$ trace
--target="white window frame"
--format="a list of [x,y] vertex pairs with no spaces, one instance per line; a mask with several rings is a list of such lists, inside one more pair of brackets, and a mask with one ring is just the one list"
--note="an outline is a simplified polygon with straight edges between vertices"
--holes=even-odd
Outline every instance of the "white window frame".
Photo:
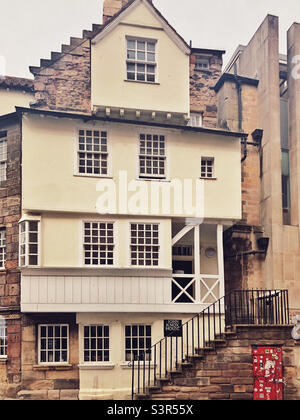
[[[0,152],[3,146],[2,154],[1,152],[0,154],[0,183],[6,181],[7,179],[7,132],[5,129],[4,131],[0,131]],[[2,168],[3,170],[3,174],[5,174],[2,179]]]
[[[82,326],[82,350],[83,348],[82,360],[85,365],[103,365],[110,364],[111,360],[111,329],[109,324],[86,324]],[[108,360],[104,360],[86,361],[85,358],[85,352],[89,352],[91,357],[93,351],[96,352],[96,359],[97,357],[97,351],[102,352],[104,357],[104,352],[108,351]],[[85,344],[87,338],[90,342],[92,339],[96,340],[95,350],[90,347],[89,349],[86,349]],[[103,340],[108,339],[108,349],[105,349],[105,345],[101,347],[100,345],[98,349],[98,342],[99,338],[103,343]],[[90,335],[92,327],[96,328],[96,334],[95,339]],[[86,338],[85,333],[85,328],[89,328],[89,336],[90,337]],[[100,326],[102,329],[102,335],[98,337],[98,329]],[[105,328],[108,328],[108,336],[105,336],[104,331]],[[91,342],[90,345],[91,347]]]
[[0,359],[7,359],[7,351],[8,339],[7,328],[5,319],[0,316]]
[[[70,344],[69,325],[67,324],[39,324],[38,327],[38,364],[43,365],[65,365],[69,364],[69,350]],[[52,352],[54,355],[55,349],[50,349],[46,348],[46,350],[42,349],[41,342],[42,339],[41,334],[41,328],[46,326],[47,330],[47,334],[45,339],[48,341],[49,337],[48,338],[48,329],[49,327],[53,327],[53,331],[54,331],[53,335],[54,336],[49,338],[51,339],[52,338],[54,343],[56,338],[55,335],[55,327],[60,327],[60,331],[62,331],[62,328],[65,327],[67,328],[67,336],[62,338],[61,334],[57,339],[61,339],[59,340],[66,339],[67,341],[67,349],[63,349],[61,346],[57,351],[63,352],[61,351],[66,351],[67,353],[67,357],[66,361],[58,361],[60,362],[54,361],[51,362],[47,361],[41,361],[41,351],[45,351],[47,355],[47,359],[49,358],[48,354]]]
[[[155,39],[145,38],[130,36],[125,36],[126,48],[126,81],[133,82],[143,83],[156,84],[158,80],[157,71],[158,68],[157,63],[157,57],[158,53],[157,48],[158,41]],[[138,43],[145,43],[145,50],[138,50]],[[154,51],[147,50],[148,43],[150,44],[154,44]],[[154,66],[154,73],[150,72],[147,72],[147,66]],[[135,48],[128,48],[128,42],[135,42]],[[145,59],[138,59],[138,53],[145,53]],[[154,54],[154,61],[149,61],[147,54]],[[128,51],[134,52],[135,57],[133,58],[128,57]],[[134,65],[135,69],[134,71],[128,71],[128,65]],[[138,80],[138,74],[142,75],[143,73],[145,76],[145,80]],[[154,81],[146,80],[148,75],[154,75]],[[138,65],[145,66],[145,71],[138,71]],[[128,78],[128,73],[134,73],[134,79]]]
[[[143,354],[148,348],[152,348],[153,343],[153,339],[152,335],[153,333],[152,324],[148,323],[125,323],[124,326],[124,355],[125,363],[131,362],[132,358],[132,354],[134,350],[138,351],[138,352]],[[129,336],[126,335],[126,330],[127,326],[131,328],[131,332],[130,339],[131,340],[130,347],[127,347],[126,342],[126,340]],[[132,344],[133,337],[137,337],[137,348],[133,349]],[[139,327],[144,327],[145,330],[144,335],[140,336],[139,333]],[[137,327],[137,336],[133,336],[132,334],[132,327]],[[145,343],[144,347],[140,347],[139,338],[144,339]],[[146,327],[150,327],[151,331],[151,332],[150,336],[148,336],[146,333]],[[152,345],[148,346],[147,345],[146,339],[150,337],[151,343],[150,344]],[[130,351],[130,360],[128,360],[127,355],[127,351]],[[152,351],[150,354],[150,363],[152,359]],[[146,358],[146,361],[149,362],[149,358]],[[137,360],[139,359],[134,359]]]
[[[203,179],[216,179],[215,176],[215,158],[213,157],[206,157],[202,156],[201,159],[200,166],[200,173],[201,171],[200,178]],[[212,161],[212,165],[209,165],[208,167],[208,161]],[[208,168],[212,168],[212,171],[210,172],[209,173]],[[205,161],[205,165],[201,164],[204,162],[202,161]],[[211,176],[207,176],[210,174],[211,174]]]
[[[5,270],[6,254],[6,228],[4,227],[0,227],[0,270]],[[1,326],[1,322],[0,324]]]
[[[41,264],[41,219],[33,219],[24,219],[19,221],[19,267],[39,267]],[[29,231],[29,227],[31,222],[37,222],[37,231]],[[29,241],[30,237],[30,233],[37,233],[37,242]],[[37,264],[30,264],[30,256],[37,256]],[[30,245],[37,245],[37,253],[29,252],[30,249]],[[22,258],[24,258],[24,265],[22,262]],[[24,246],[24,251],[23,253],[22,246]],[[24,239],[22,241],[22,234]],[[23,231],[23,225],[25,228]]]
[[[117,257],[116,248],[116,237],[117,239],[116,225],[115,221],[105,220],[83,220],[82,223],[82,265],[85,267],[93,267],[112,268],[116,266]],[[113,256],[113,264],[86,264],[85,261],[86,260],[85,255],[85,249],[84,249],[86,245],[89,245],[89,243],[85,243],[85,223],[90,223],[88,224],[97,223],[99,226],[99,231],[100,229],[100,224],[106,224],[104,225],[112,224],[113,226],[113,237],[112,235],[113,242],[111,243],[105,242],[101,243],[94,243],[95,247],[96,245],[100,248],[100,246],[106,246],[104,247],[112,246],[113,248],[113,252],[112,250]],[[96,252],[100,253],[101,251],[100,249]],[[102,251],[106,253],[110,251],[108,251]],[[92,241],[90,244],[93,245]],[[92,250],[89,252],[93,252]],[[104,230],[107,231],[107,229]],[[99,258],[100,260],[100,255]]]
[[[112,178],[111,144],[110,146],[109,136],[110,134],[108,129],[104,126],[99,127],[95,126],[87,126],[77,125],[74,136],[74,175],[82,177],[105,178]],[[107,169],[106,174],[102,173],[99,169],[99,174],[92,171],[91,173],[83,172],[79,172],[80,153],[87,155],[88,153],[93,155],[97,154],[101,155],[106,155]],[[99,146],[99,151],[95,150],[88,151],[86,150],[80,150],[80,136],[80,130],[85,132],[90,131],[95,132],[100,131],[99,141],[100,140],[99,144],[100,147],[101,139],[101,133],[104,132],[106,133],[106,150],[101,151]],[[92,142],[93,149],[98,145]],[[87,158],[83,160],[88,160]],[[86,137],[86,135],[83,136]],[[94,136],[91,137],[94,138]]]
[[[131,268],[136,268],[155,269],[160,267],[161,249],[161,237],[160,232],[161,228],[160,223],[156,222],[152,222],[130,221],[129,224],[129,236],[130,240],[129,247],[129,259]],[[157,225],[158,227],[158,234],[157,238],[158,242],[157,244],[152,243],[153,237],[151,237],[151,244],[138,244],[138,225],[145,225],[143,226],[150,225],[150,226]],[[154,259],[157,260],[157,264],[155,266],[153,263],[154,258],[149,258],[147,259],[151,259],[152,264],[150,265],[143,264],[139,264],[139,259],[137,256],[136,260],[137,264],[131,263],[136,259],[132,257],[134,250],[131,248],[133,247],[139,248],[137,247],[144,247],[143,255],[144,254],[143,260],[146,262],[147,247],[151,248],[150,252],[152,256],[153,253],[158,253],[158,258]],[[137,243],[134,243],[132,236],[132,225],[137,225],[137,235],[136,237]],[[159,248],[157,252],[154,252],[153,249],[155,247]],[[146,235],[144,238],[146,243]],[[136,252],[138,255],[138,248]],[[146,229],[143,230],[146,232]],[[152,228],[151,231],[152,233]]]
[[209,57],[200,55],[196,55],[195,58],[195,70],[199,71],[204,70],[209,70],[210,68],[210,62]]
[[[144,130],[138,132],[138,179],[143,180],[166,181],[168,178],[168,172],[167,143],[167,139],[165,134],[163,133],[152,130]],[[164,174],[153,174],[141,173],[141,158],[145,158],[145,170],[147,167],[147,159],[151,159],[152,163],[156,158],[158,161],[158,170],[159,168],[159,161],[162,160],[164,161]],[[159,155],[160,149],[160,144],[157,148],[157,154],[152,153],[154,148],[153,143],[157,141],[159,145],[162,136],[164,139],[164,155]],[[151,149],[151,153],[147,153],[147,141],[151,141],[152,144]],[[143,147],[140,145],[143,140],[145,143],[145,151],[143,154],[142,151]],[[151,136],[151,139],[147,140],[147,136]],[[145,136],[145,139],[141,139],[141,136]],[[154,139],[155,136],[157,136],[158,140]],[[154,167],[152,164],[151,166],[152,170]]]
[[199,112],[191,112],[190,115],[190,119],[188,125],[188,126],[195,127],[202,127],[203,125],[203,113]]

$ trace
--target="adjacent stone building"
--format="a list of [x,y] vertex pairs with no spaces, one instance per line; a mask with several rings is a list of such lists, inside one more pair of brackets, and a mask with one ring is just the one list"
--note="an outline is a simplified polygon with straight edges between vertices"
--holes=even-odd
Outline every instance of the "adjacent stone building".
[[[299,269],[299,233],[297,213],[298,203],[297,187],[299,175],[297,163],[297,154],[299,139],[297,132],[297,86],[299,82],[295,59],[299,42],[298,31],[299,24],[293,24],[288,32],[287,41],[288,56],[279,55],[279,40],[278,17],[268,15],[252,38],[247,46],[239,46],[233,56],[216,86],[218,94],[218,124],[229,129],[239,128],[250,134],[247,143],[242,146],[242,195],[243,217],[241,223],[233,227],[226,233],[225,240],[227,244],[225,263],[228,267],[228,278],[234,287],[281,289],[289,289],[291,312],[296,314],[300,311],[299,283],[297,277]],[[268,250],[264,258],[259,252],[259,241],[264,237],[269,239]],[[235,267],[233,277],[231,269],[232,261]]]
[[18,250],[19,238],[18,225],[21,215],[21,123],[15,112],[15,105],[28,106],[30,101],[33,97],[33,80],[12,77],[0,78],[0,204],[0,281],[0,337],[7,337],[1,341],[0,350],[0,399],[5,395],[13,397],[20,390],[21,384],[21,325],[20,302],[20,274],[18,258]]

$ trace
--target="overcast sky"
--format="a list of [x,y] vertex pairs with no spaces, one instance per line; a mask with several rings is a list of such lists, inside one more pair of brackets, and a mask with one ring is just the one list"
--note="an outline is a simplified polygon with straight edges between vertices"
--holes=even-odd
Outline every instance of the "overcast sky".
[[[32,77],[28,69],[30,65],[39,66],[40,58],[50,58],[51,51],[61,51],[61,44],[68,43],[71,36],[80,37],[83,29],[91,29],[93,23],[101,23],[103,0],[0,0],[1,4],[0,27],[0,66],[1,56],[5,58],[6,64],[5,71],[7,75],[23,77]],[[234,51],[238,44],[247,44],[258,27],[268,13],[280,16],[280,53],[286,53],[286,32],[293,22],[300,22],[300,0],[215,0],[210,2],[202,0],[154,0],[154,4],[163,14],[188,43],[192,39],[194,47],[226,49],[225,64]]]

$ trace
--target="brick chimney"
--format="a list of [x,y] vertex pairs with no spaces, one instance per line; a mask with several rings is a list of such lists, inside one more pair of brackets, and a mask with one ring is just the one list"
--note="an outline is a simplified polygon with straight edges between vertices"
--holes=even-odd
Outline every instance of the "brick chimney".
[[[130,0],[104,0],[103,7],[103,24],[105,24],[108,20],[122,9]],[[151,3],[152,3],[153,0],[147,0]]]
[[108,20],[117,13],[127,4],[129,0],[104,0],[103,7],[103,23],[104,25],[107,21]]

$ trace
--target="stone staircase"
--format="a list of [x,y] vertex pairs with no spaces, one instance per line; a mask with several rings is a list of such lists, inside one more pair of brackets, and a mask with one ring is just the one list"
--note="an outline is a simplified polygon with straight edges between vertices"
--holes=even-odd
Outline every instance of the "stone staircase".
[[284,373],[286,377],[286,385],[284,391],[284,400],[290,400],[299,399],[299,392],[295,385],[295,379],[297,375],[294,359],[294,350],[295,344],[291,337],[291,325],[270,326],[236,325],[230,329],[226,329],[225,333],[218,335],[215,340],[211,341],[209,346],[200,349],[196,349],[195,354],[186,358],[184,362],[177,365],[177,370],[168,371],[168,375],[157,380],[155,386],[146,387],[146,392],[135,395],[135,399],[144,400],[253,400],[252,345],[265,346],[269,345],[282,347],[284,364]]

